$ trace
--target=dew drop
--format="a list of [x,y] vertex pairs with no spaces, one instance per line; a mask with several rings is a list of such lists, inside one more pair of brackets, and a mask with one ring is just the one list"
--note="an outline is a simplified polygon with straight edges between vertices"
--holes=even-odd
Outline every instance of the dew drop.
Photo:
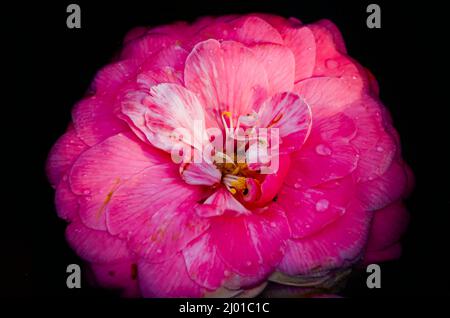
[[329,201],[325,199],[321,199],[316,203],[315,207],[318,212],[323,212],[327,210],[329,205]]
[[380,146],[379,146],[375,149],[379,152],[382,152],[384,149]]
[[328,147],[322,144],[318,144],[315,149],[317,154],[324,156],[328,156],[331,155],[331,149]]
[[224,270],[224,276],[228,277],[230,274],[231,273],[227,270]]
[[157,252],[159,254],[163,253],[162,252],[162,250],[161,249],[157,249],[156,253]]
[[251,266],[252,264],[252,262],[251,261],[247,261],[246,264],[246,266]]
[[272,222],[271,221],[270,225],[273,229],[274,228],[276,227],[276,223]]
[[297,189],[301,187],[301,184],[299,183],[295,183],[294,185],[294,189],[295,188]]
[[89,190],[85,190],[84,189],[83,194],[88,195],[90,194],[90,191]]
[[338,64],[338,62],[333,59],[329,59],[327,60],[326,61],[326,67],[330,69],[334,69],[337,68]]

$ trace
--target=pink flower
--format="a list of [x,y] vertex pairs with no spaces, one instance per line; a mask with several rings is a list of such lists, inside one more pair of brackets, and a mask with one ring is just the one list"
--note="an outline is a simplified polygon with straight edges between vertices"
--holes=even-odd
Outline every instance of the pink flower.
[[[306,26],[297,20],[268,15],[254,14],[243,16],[205,17],[192,24],[176,23],[151,29],[136,28],[127,35],[119,58],[98,72],[87,96],[76,105],[72,114],[73,122],[51,150],[47,167],[49,179],[56,190],[57,215],[69,222],[66,233],[67,240],[80,257],[90,263],[98,283],[107,288],[121,288],[126,296],[162,297],[251,296],[260,292],[268,281],[301,286],[334,278],[347,271],[359,261],[376,262],[398,257],[400,253],[399,239],[405,228],[408,215],[401,202],[412,185],[412,174],[401,158],[399,139],[386,109],[378,99],[378,86],[372,74],[349,57],[337,27],[325,20]],[[278,133],[275,139],[259,134],[267,128]],[[235,150],[230,153],[227,145],[235,145]],[[175,153],[182,162],[173,162]]]

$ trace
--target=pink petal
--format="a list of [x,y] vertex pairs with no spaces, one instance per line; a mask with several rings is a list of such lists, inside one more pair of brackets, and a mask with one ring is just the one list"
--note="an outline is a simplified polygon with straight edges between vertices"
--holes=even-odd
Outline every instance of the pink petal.
[[397,201],[403,197],[407,190],[407,177],[405,169],[401,162],[394,161],[385,173],[378,178],[364,182],[358,184],[357,195],[367,210],[377,210],[382,208],[393,202]]
[[357,132],[351,143],[359,150],[360,158],[357,169],[355,171],[355,177],[358,182],[364,182],[378,177],[384,173],[390,166],[397,150],[396,142],[394,138],[388,130],[386,126],[391,124],[385,122],[383,115],[383,107],[380,102],[368,96],[363,96],[360,100],[352,104],[345,110],[345,114],[354,119],[357,130]]
[[251,45],[257,43],[267,43],[282,44],[283,42],[279,32],[268,23],[259,17],[251,15],[245,16],[238,16],[220,17],[215,19],[214,23],[209,23],[199,31],[193,42],[196,43],[209,39],[226,40],[230,40],[240,42],[247,45]]
[[183,257],[181,254],[177,254],[177,256],[166,262],[158,264],[154,264],[148,263],[143,260],[138,262],[139,284],[143,297],[162,297],[167,298],[190,297],[201,297],[205,291],[189,277]]
[[376,251],[380,251],[386,249],[399,242],[400,239],[406,230],[409,220],[409,215],[404,205],[399,201],[398,201],[380,210],[374,211],[374,215],[367,245],[367,252]]
[[78,216],[78,208],[79,210],[78,198],[72,191],[70,187],[69,179],[67,175],[64,175],[56,189],[55,198],[55,204],[58,216],[63,219],[67,221],[71,221],[75,220]]
[[292,50],[295,60],[295,82],[297,82],[312,76],[316,58],[316,45],[314,36],[310,29],[306,27],[297,26],[295,27],[284,27],[281,32],[285,46]]
[[93,230],[86,227],[79,221],[75,221],[68,225],[66,229],[66,238],[71,247],[75,250],[78,255],[89,262],[104,263],[123,261],[130,257],[125,241],[112,236],[108,233],[104,231]]
[[226,267],[218,254],[218,247],[211,243],[211,236],[209,232],[207,232],[188,244],[183,251],[183,255],[186,263],[187,268],[190,278],[203,287],[214,290],[221,286],[224,280],[230,274],[230,270],[226,271]]
[[268,84],[266,72],[263,65],[258,62],[256,56],[252,51],[241,44],[231,41],[225,41],[221,43],[213,39],[198,43],[188,57],[186,62],[184,79],[187,88],[198,95],[201,103],[211,117],[216,119],[220,124],[223,111],[229,111],[235,116],[249,113],[254,104],[268,88]]
[[137,266],[129,259],[124,261],[111,263],[94,263],[90,264],[95,276],[97,282],[101,287],[111,289],[121,289],[121,296],[126,297],[140,297],[140,292],[138,287]]
[[315,77],[298,82],[293,89],[311,108],[314,118],[319,118],[331,116],[344,110],[346,106],[360,99],[362,91],[362,86],[355,81],[343,79],[344,78],[320,77]]
[[368,81],[367,74],[364,69],[360,65],[345,54],[345,46],[341,36],[338,31],[331,22],[322,20],[317,23],[306,26],[312,31],[315,38],[316,46],[316,61],[313,73],[314,76],[336,77],[353,82],[353,85],[364,87],[368,86]]
[[314,122],[309,137],[301,149],[293,154],[290,172],[287,176],[285,182],[289,185],[298,188],[304,186],[312,186],[332,180],[347,176],[355,170],[358,160],[358,152],[356,148],[349,143],[355,132],[355,127],[353,121],[348,117],[341,113],[325,119]]
[[289,155],[279,155],[279,167],[277,172],[266,175],[264,180],[261,184],[261,195],[257,201],[253,202],[250,206],[261,207],[266,205],[275,198],[279,191],[283,187],[283,182],[288,174],[290,170],[290,166],[291,162]]
[[324,43],[329,41],[333,43],[332,46],[338,51],[342,53],[347,53],[344,40],[341,33],[335,24],[329,20],[323,19],[311,25],[311,27],[318,41],[322,41]]
[[147,33],[146,35],[139,37],[127,42],[121,54],[121,59],[133,59],[140,63],[146,60],[147,57],[163,48],[167,47],[174,44],[177,40],[174,36],[166,34],[161,34]]
[[144,170],[123,184],[115,193],[106,213],[108,230],[112,234],[127,238],[131,249],[140,256],[151,262],[160,262],[172,257],[186,246],[188,242],[200,235],[208,226],[208,221],[195,215],[194,206],[205,196],[198,187],[188,186],[179,176],[177,166],[170,163],[163,165],[157,165]]
[[204,217],[218,216],[224,214],[225,211],[232,212],[237,215],[242,214],[248,214],[251,212],[245,208],[239,201],[234,198],[228,190],[223,187],[221,187],[205,200],[203,204],[196,206],[195,209],[198,215]]
[[180,173],[182,178],[189,184],[196,185],[206,185],[211,186],[220,183],[222,175],[220,171],[212,164],[205,161],[198,163],[188,163],[184,165],[181,169]]
[[254,16],[245,16],[235,20],[231,23],[234,29],[236,27],[236,34],[228,39],[235,40],[241,42],[245,44],[262,43],[262,42],[271,43],[282,44],[283,41],[278,31],[274,28],[268,23],[262,19],[258,17]]
[[78,159],[72,167],[69,179],[73,193],[79,196],[80,212],[80,216],[85,224],[94,229],[105,229],[105,222],[104,213],[106,208],[118,187],[127,179],[146,168],[159,163],[163,160],[171,160],[157,150],[144,144],[131,134],[118,134],[109,138],[84,152]]
[[352,198],[353,200],[354,186],[351,177],[348,177],[312,188],[298,189],[286,186],[281,190],[277,201],[284,209],[292,230],[292,237],[297,239],[306,237],[314,234],[322,230],[327,226],[337,220],[345,214],[347,205]]
[[280,32],[287,26],[299,26],[302,24],[300,20],[290,17],[292,18],[287,19],[283,17],[275,15],[264,13],[256,13],[251,15],[256,16],[264,20],[270,24]]
[[277,93],[291,91],[294,85],[295,67],[295,60],[292,51],[281,45],[265,43],[263,44],[258,44],[251,47],[252,51],[255,53],[257,60],[265,67],[269,85],[269,92],[271,95]]
[[122,111],[145,136],[148,141],[154,146],[169,152],[173,150],[175,146],[181,142],[185,144],[199,148],[208,138],[206,134],[204,111],[195,94],[181,86],[176,84],[166,83],[152,86],[149,93],[144,91],[136,92],[131,92],[122,103]]
[[184,83],[183,78],[184,67],[188,52],[179,45],[175,44],[162,49],[159,51],[151,55],[145,63],[141,66],[141,70],[136,79],[138,84],[147,89],[152,86],[161,83],[174,83],[182,85]]
[[353,263],[360,255],[365,244],[368,233],[371,218],[369,213],[365,212],[357,203],[352,203],[347,208],[347,212],[337,220],[314,235],[306,237],[302,239],[292,239],[287,242],[287,248],[283,259],[277,268],[288,275],[309,274],[313,271],[323,271],[348,266]]
[[46,171],[49,179],[53,187],[57,186],[63,176],[71,166],[75,160],[87,147],[87,146],[77,135],[73,127],[69,127],[66,133],[61,136],[53,146],[48,157],[46,164]]
[[135,60],[124,60],[108,65],[99,71],[96,75],[94,81],[92,85],[92,90],[98,95],[115,93],[114,92],[118,89],[135,75],[138,67],[139,66]]
[[280,93],[275,95],[269,100],[264,103],[258,111],[258,115],[261,127],[279,128],[279,134],[282,139],[282,146],[286,147],[288,143],[293,144],[296,150],[302,146],[310,131],[312,119],[310,107],[296,94],[290,93]]
[[110,97],[101,97],[93,96],[82,100],[72,109],[72,115],[74,124],[77,134],[87,145],[92,146],[120,132],[129,130],[125,122],[117,118],[113,111],[114,109],[114,98]]
[[211,244],[217,246],[217,251],[223,262],[239,275],[257,277],[261,279],[270,273],[273,268],[278,264],[283,254],[285,241],[290,235],[290,230],[284,212],[273,203],[271,206],[253,214],[240,216],[225,214],[211,219],[211,226],[209,231],[211,236]]

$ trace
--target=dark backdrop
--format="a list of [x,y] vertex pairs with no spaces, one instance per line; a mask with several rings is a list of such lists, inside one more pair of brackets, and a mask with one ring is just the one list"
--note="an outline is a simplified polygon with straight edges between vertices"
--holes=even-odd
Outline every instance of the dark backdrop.
[[[367,29],[366,22],[368,1],[212,1],[121,1],[113,2],[76,0],[51,3],[18,4],[12,8],[3,9],[4,16],[12,18],[6,29],[8,41],[5,50],[13,57],[3,62],[13,70],[14,90],[6,92],[13,99],[8,108],[18,112],[14,117],[6,116],[2,125],[6,130],[11,152],[3,150],[12,163],[4,168],[13,175],[5,196],[13,202],[2,213],[14,216],[16,223],[3,222],[2,241],[9,256],[1,264],[7,266],[1,279],[8,295],[59,296],[111,296],[108,292],[85,287],[80,290],[68,290],[65,285],[67,264],[81,262],[66,244],[64,238],[65,222],[57,218],[53,202],[54,192],[47,181],[44,171],[45,160],[52,145],[64,131],[70,120],[70,111],[75,102],[83,96],[97,70],[106,64],[120,47],[124,34],[134,26],[163,24],[178,20],[192,21],[199,16],[233,13],[264,12],[296,17],[307,24],[326,17],[337,24],[343,34],[350,55],[372,71],[379,82],[381,99],[391,111],[395,126],[400,133],[404,158],[411,166],[416,176],[417,185],[407,204],[412,217],[409,229],[404,239],[404,251],[402,259],[382,264],[382,289],[370,290],[365,287],[365,273],[355,274],[344,291],[346,295],[359,298],[366,297],[435,296],[449,281],[445,260],[449,206],[448,167],[446,109],[449,101],[437,98],[437,74],[443,72],[438,43],[444,39],[437,15],[441,8],[428,3],[373,1],[381,6],[382,29]],[[66,7],[71,1],[81,5],[81,29],[67,29],[66,24]],[[437,123],[440,118],[444,118],[444,124]]]

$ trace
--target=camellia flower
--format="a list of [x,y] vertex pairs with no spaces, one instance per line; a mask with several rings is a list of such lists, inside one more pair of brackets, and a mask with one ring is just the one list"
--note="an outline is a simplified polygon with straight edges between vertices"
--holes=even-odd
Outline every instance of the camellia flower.
[[298,20],[263,14],[240,16],[206,17],[192,24],[180,23],[153,28],[136,28],[126,36],[123,50],[115,61],[98,72],[86,97],[75,106],[68,130],[53,146],[47,164],[48,177],[56,190],[57,215],[69,222],[66,232],[68,242],[80,257],[88,262],[100,287],[122,289],[125,296],[165,297],[252,296],[262,291],[268,282],[305,287],[332,286],[355,265],[392,259],[400,256],[399,240],[409,218],[401,201],[412,186],[412,174],[401,158],[399,140],[387,110],[378,100],[378,86],[371,73],[348,56],[340,32],[330,21],[323,20],[306,26]]

